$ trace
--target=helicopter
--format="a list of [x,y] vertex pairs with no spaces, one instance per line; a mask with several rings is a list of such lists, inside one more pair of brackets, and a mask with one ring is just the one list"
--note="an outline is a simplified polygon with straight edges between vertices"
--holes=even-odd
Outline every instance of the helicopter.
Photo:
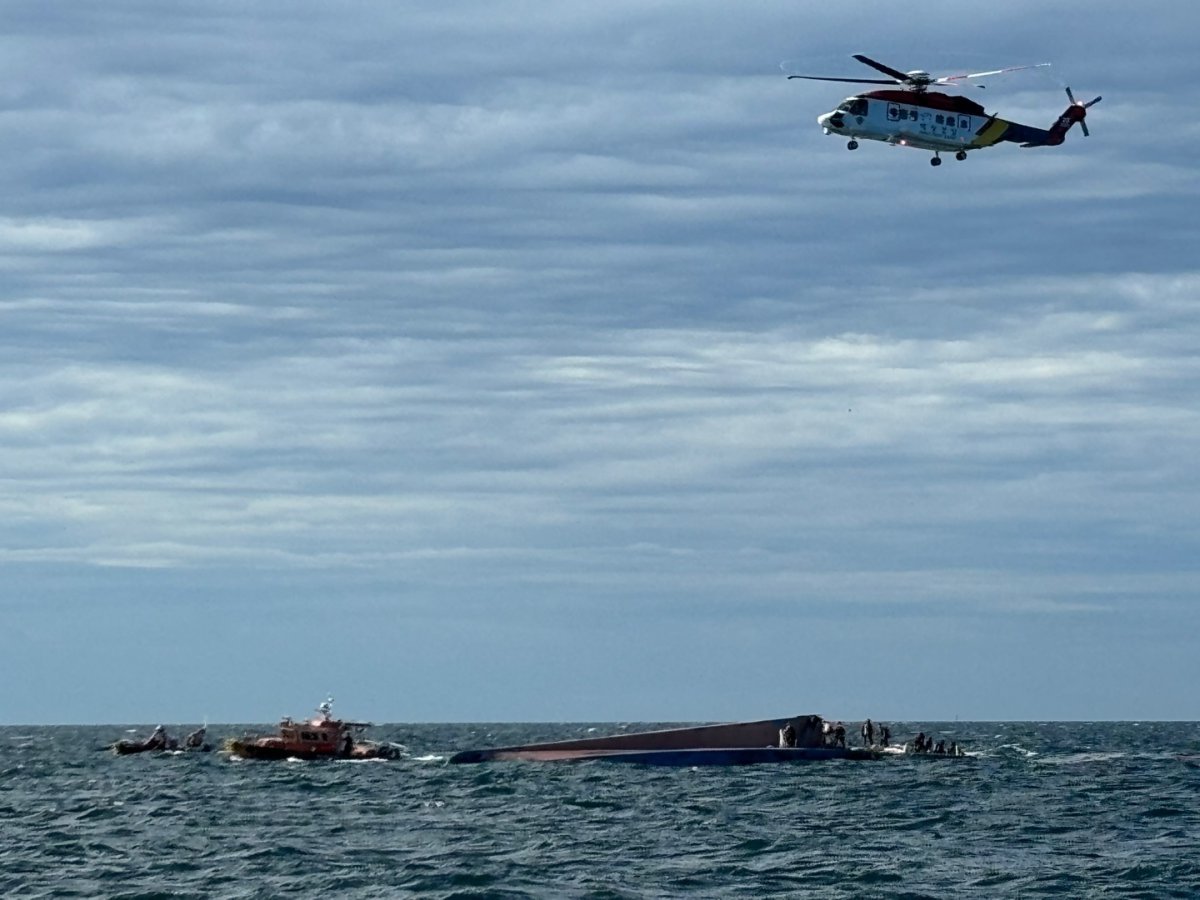
[[932,151],[931,166],[941,166],[941,152],[953,152],[958,161],[966,160],[968,152],[1011,141],[1025,148],[1061,145],[1071,127],[1078,122],[1085,137],[1090,135],[1085,120],[1088,109],[1103,98],[1097,97],[1085,103],[1076,100],[1069,86],[1066,90],[1070,105],[1047,130],[1006,120],[986,112],[983,106],[967,98],[929,90],[933,87],[959,87],[971,84],[971,80],[1020,70],[1047,67],[1048,63],[1011,67],[975,73],[935,77],[922,70],[903,72],[858,53],[852,58],[886,75],[888,79],[848,78],[791,74],[787,78],[895,86],[890,89],[871,90],[845,99],[837,108],[816,118],[826,135],[835,134],[850,138],[846,147],[857,150],[859,138]]

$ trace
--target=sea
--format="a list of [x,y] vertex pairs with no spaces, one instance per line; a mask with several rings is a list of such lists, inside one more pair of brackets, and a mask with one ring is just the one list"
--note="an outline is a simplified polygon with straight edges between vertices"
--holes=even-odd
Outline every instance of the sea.
[[[890,722],[894,739],[925,732],[967,749],[964,758],[913,757],[732,767],[671,768],[598,762],[446,764],[455,750],[629,731],[630,723],[379,725],[371,737],[404,743],[408,757],[398,761],[269,762],[234,759],[223,753],[115,756],[107,745],[147,726],[0,727],[0,895],[7,897],[219,898],[537,898],[776,897],[863,898],[1200,897],[1200,723]],[[209,725],[211,738],[241,735],[246,727]]]

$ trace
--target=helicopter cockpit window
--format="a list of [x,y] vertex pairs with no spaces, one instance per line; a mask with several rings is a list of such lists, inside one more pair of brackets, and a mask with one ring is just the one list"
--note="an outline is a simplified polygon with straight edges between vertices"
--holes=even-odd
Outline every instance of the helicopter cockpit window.
[[839,105],[838,109],[855,116],[865,116],[867,113],[867,101],[862,98],[850,98]]

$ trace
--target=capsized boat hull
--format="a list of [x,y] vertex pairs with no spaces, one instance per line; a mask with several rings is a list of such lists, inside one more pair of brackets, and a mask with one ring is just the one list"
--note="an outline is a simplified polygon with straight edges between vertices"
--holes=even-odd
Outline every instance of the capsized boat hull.
[[[760,762],[798,761],[805,759],[852,758],[846,748],[827,747],[820,716],[796,716],[794,717],[657,730],[505,747],[468,750],[457,753],[450,758],[449,763],[475,763],[508,760],[549,761],[568,761],[596,759],[666,765],[727,765]],[[793,726],[796,747],[780,747],[780,731],[789,724]],[[672,753],[691,754],[690,761],[672,762]],[[788,751],[791,755],[765,754],[758,751]],[[747,761],[743,763],[729,761],[736,757]]]

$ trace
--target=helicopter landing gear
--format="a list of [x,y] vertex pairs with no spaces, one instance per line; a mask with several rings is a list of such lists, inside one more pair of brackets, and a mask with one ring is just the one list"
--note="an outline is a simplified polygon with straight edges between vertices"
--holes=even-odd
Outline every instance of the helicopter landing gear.
[[942,161],[938,155],[936,155],[930,159],[931,166],[940,166],[942,163]]
[[961,150],[956,152],[955,156],[956,160],[960,161],[964,161],[967,157],[966,151]]
[[857,149],[859,145],[857,141],[852,138],[847,144],[847,149],[852,150]]

